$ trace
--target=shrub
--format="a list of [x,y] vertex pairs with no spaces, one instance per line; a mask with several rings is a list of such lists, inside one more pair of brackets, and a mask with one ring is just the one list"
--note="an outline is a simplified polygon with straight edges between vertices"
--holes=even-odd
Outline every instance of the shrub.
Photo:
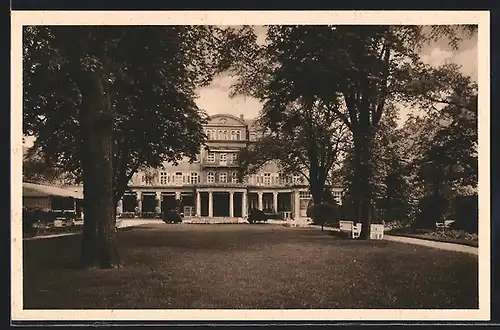
[[173,210],[169,210],[163,213],[163,221],[166,223],[178,223],[182,222],[182,218],[179,213]]
[[154,212],[143,212],[141,215],[142,218],[147,219],[155,218],[156,217],[156,213]]
[[414,226],[418,229],[436,229],[436,222],[442,221],[448,217],[451,204],[450,200],[444,196],[440,195],[429,195],[422,198],[419,202],[419,209]]
[[478,233],[478,198],[477,194],[472,196],[459,196],[455,199],[454,204],[454,217],[455,221],[453,224],[455,229],[459,229],[471,233]]
[[23,233],[34,236],[38,233],[38,227],[34,225],[40,223],[45,223],[53,222],[56,218],[58,213],[50,211],[50,210],[37,207],[23,207],[23,216],[22,220],[23,226]]
[[266,214],[262,211],[258,209],[251,209],[249,213],[247,221],[252,224],[252,223],[263,222],[267,221],[268,218]]
[[136,214],[134,213],[136,212],[122,212],[119,217],[122,218],[134,218]]
[[334,224],[340,220],[340,213],[339,208],[335,205],[324,203],[313,205],[307,209],[307,216],[313,219],[314,224],[321,225],[323,231],[324,225],[329,224]]

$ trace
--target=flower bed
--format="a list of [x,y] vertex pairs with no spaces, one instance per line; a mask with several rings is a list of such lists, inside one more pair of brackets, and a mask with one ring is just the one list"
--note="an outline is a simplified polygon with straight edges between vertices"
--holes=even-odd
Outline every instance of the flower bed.
[[465,231],[461,230],[451,229],[431,230],[425,229],[417,229],[409,227],[402,228],[394,229],[390,230],[386,233],[390,235],[424,239],[443,242],[473,246],[478,247],[478,235],[474,233],[469,233]]

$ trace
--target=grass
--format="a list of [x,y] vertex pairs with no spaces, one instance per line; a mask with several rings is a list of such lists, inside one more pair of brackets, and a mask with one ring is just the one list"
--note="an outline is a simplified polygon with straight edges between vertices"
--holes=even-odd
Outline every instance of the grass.
[[478,308],[478,273],[477,256],[388,241],[362,241],[342,239],[331,232],[307,228],[287,228],[277,225],[197,225],[181,224],[169,225],[161,223],[144,225],[118,233],[119,250],[125,264],[124,268],[111,270],[79,270],[74,267],[80,252],[80,235],[41,240],[24,241],[24,309],[73,309],[100,308],[107,309],[134,308],[141,309],[200,308],[204,309],[221,308],[239,309],[274,308]]

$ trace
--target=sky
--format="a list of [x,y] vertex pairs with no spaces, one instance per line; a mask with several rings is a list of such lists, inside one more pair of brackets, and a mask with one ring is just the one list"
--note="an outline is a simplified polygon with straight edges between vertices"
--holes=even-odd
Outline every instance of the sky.
[[[248,97],[241,96],[229,97],[229,91],[234,78],[232,78],[227,74],[221,74],[215,78],[209,86],[202,88],[198,90],[198,98],[196,102],[198,106],[206,111],[209,115],[220,114],[231,114],[239,117],[241,115],[248,119],[257,117],[262,106],[258,100]],[[423,49],[421,55],[422,60],[427,63],[436,66],[442,65],[447,62],[452,62],[461,66],[462,73],[469,76],[477,83],[478,75],[478,41],[476,36],[470,38],[464,39],[457,50],[451,49],[445,40],[439,41],[428,46]],[[255,29],[258,37],[257,41],[261,43],[265,41],[266,28],[256,25]],[[398,124],[401,126],[407,117],[408,109],[402,109],[400,113],[400,119]],[[33,140],[29,137],[26,142],[26,146],[32,145]]]
[[[210,86],[203,88],[199,90],[199,97],[197,101],[198,106],[203,109],[210,115],[221,113],[234,115],[238,116],[242,114],[247,118],[254,118],[258,115],[262,105],[255,99],[247,97],[239,96],[231,98],[228,95],[232,80],[227,74],[223,74],[215,78]],[[461,66],[462,73],[469,76],[477,83],[478,67],[478,51],[477,34],[475,37],[464,39],[457,50],[452,50],[444,39],[426,47],[422,50],[421,57],[424,62],[434,66],[438,66],[448,62],[452,62]],[[261,27],[257,27],[256,32],[258,37],[258,41],[263,42],[265,39],[265,28]],[[406,113],[404,109],[400,114],[400,126],[406,118]]]

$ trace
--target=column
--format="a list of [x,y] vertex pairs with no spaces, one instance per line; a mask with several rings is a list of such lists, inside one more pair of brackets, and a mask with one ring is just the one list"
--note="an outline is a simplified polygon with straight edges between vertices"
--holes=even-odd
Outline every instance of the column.
[[263,210],[263,192],[258,192],[258,208],[259,210]]
[[242,196],[242,217],[246,217],[247,215],[247,195],[246,191],[243,191]]
[[137,201],[137,209],[139,213],[142,213],[142,193],[141,191],[137,191],[136,193]]
[[200,217],[201,215],[201,200],[200,193],[198,190],[196,193],[196,216]]
[[155,210],[157,214],[162,213],[161,202],[162,195],[160,190],[155,192],[156,197],[156,201]]
[[277,213],[278,211],[278,193],[279,192],[275,191],[273,193],[273,205],[274,213]]
[[231,191],[229,193],[229,215],[232,219],[234,216],[234,193],[235,192]]
[[212,191],[209,191],[209,217],[213,217],[213,198]]
[[294,220],[297,221],[300,217],[300,197],[299,192],[297,189],[294,193]]
[[121,215],[119,214],[123,213],[123,202],[121,198],[118,202],[117,207],[117,215]]

